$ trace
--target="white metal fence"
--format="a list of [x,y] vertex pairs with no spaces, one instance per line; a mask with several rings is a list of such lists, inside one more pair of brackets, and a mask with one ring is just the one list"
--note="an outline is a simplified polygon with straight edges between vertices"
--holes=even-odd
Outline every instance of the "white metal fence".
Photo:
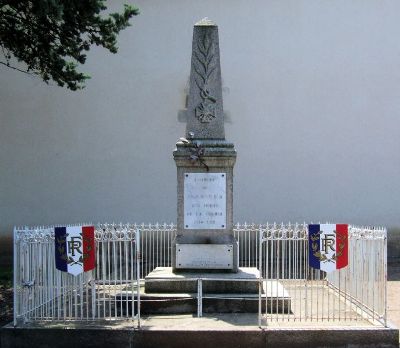
[[14,326],[20,322],[49,320],[54,321],[66,321],[71,320],[84,321],[107,320],[133,320],[137,319],[136,324],[140,327],[140,274],[139,259],[140,255],[139,230],[133,225],[98,225],[95,230],[96,256],[96,269],[76,276],[55,269],[54,227],[18,228],[14,229]]
[[262,271],[263,280],[266,291],[264,317],[269,321],[360,322],[367,321],[371,323],[386,325],[386,286],[387,276],[386,251],[387,245],[386,230],[382,228],[362,228],[349,226],[349,262],[348,266],[328,274],[318,269],[309,268],[308,233],[308,226],[304,224],[273,225],[260,226],[260,248],[261,262],[259,266]]
[[[139,278],[143,278],[157,266],[171,267],[171,245],[176,233],[176,226],[172,224],[100,224],[95,228],[96,250],[96,269],[75,277],[55,269],[54,254],[54,227],[14,228],[14,324],[27,321],[67,321],[130,320],[140,327],[140,289]],[[349,266],[328,275],[322,271],[308,267],[308,233],[306,224],[257,224],[235,224],[234,232],[239,244],[239,267],[255,267],[261,270],[261,280],[263,288],[262,301],[259,307],[260,318],[267,322],[346,321],[355,322],[366,321],[386,325],[386,230],[382,228],[360,228],[349,226]]]
[[349,233],[350,233],[349,244],[349,263],[348,267],[328,275],[327,282],[330,288],[338,293],[342,303],[352,308],[359,318],[361,317],[379,321],[386,325],[387,313],[386,314],[387,304],[386,284],[387,282],[387,233],[385,229],[378,229],[351,227]]

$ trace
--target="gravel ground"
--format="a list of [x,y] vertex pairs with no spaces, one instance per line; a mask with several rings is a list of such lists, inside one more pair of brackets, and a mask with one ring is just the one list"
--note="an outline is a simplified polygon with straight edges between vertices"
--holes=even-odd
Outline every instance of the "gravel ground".
[[13,297],[12,288],[7,288],[3,285],[0,285],[0,327],[12,321],[13,317],[12,309],[13,301]]

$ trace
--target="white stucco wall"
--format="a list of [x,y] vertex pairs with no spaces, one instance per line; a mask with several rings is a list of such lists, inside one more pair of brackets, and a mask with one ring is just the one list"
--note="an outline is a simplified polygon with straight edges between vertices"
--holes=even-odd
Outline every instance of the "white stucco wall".
[[[224,108],[229,116],[226,125],[227,139],[235,143],[238,153],[235,171],[234,202],[235,221],[261,222],[270,221],[325,221],[394,226],[400,225],[400,31],[399,21],[400,2],[396,0],[251,0],[141,0],[137,0],[141,15],[133,19],[133,26],[120,35],[118,55],[113,55],[94,47],[83,70],[93,75],[84,91],[77,92],[46,85],[39,80],[4,68],[0,69],[0,232],[11,232],[12,225],[68,223],[85,221],[174,222],[176,218],[176,170],[172,155],[175,141],[184,134],[185,124],[178,121],[178,111],[184,108],[190,65],[192,26],[198,19],[207,16],[219,24],[222,74],[224,86]],[[111,9],[119,9],[123,1],[111,1]]]

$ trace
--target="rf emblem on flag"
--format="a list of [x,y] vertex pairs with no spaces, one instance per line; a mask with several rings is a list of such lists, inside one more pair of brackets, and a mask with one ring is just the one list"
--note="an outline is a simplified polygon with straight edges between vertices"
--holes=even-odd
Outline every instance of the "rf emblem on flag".
[[328,273],[338,269],[345,268],[348,264],[348,224],[311,224],[308,226],[309,244],[309,263],[310,267],[324,271]]
[[83,272],[89,271],[95,268],[95,249],[94,226],[73,226],[69,227],[55,227],[54,231],[55,233],[55,254],[56,268],[61,271],[69,273],[75,276]]

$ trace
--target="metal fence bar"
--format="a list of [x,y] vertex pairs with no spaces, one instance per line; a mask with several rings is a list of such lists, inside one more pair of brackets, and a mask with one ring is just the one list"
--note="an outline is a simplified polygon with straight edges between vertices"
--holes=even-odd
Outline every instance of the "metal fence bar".
[[[140,297],[140,269],[139,264],[141,260],[141,235],[140,230],[136,230],[136,282],[137,292],[136,290],[137,298],[137,308],[138,328],[142,327],[141,326],[141,318]],[[132,313],[134,313],[134,301],[132,300]],[[133,300],[133,288],[132,290],[132,298]]]
[[[14,322],[34,320],[137,320],[140,327],[140,280],[157,267],[171,267],[171,244],[176,234],[176,225],[159,223],[146,225],[100,224],[96,227],[96,253],[97,267],[93,272],[75,277],[56,271],[53,259],[54,253],[54,227],[14,228]],[[265,311],[261,314],[269,321],[355,321],[367,320],[386,325],[387,240],[385,228],[369,228],[349,226],[349,267],[329,274],[308,267],[308,224],[274,224],[258,225],[245,223],[234,225],[234,234],[239,243],[239,267],[258,267],[262,279],[260,283],[265,293]]]
[[[299,249],[303,255],[297,253],[295,241],[298,237],[298,225],[292,232],[290,224],[286,226],[273,226],[272,231],[267,227],[264,231],[265,248],[260,248],[264,253],[264,258],[261,258],[261,264],[269,260],[270,266],[266,268],[260,267],[264,278],[274,281],[276,292],[270,299],[270,304],[267,308],[272,306],[275,298],[275,316],[267,311],[265,315],[268,320],[310,320],[314,321],[337,320],[363,320],[378,321],[385,324],[386,312],[386,304],[380,305],[376,298],[385,299],[384,291],[386,287],[385,279],[381,280],[375,273],[385,272],[386,259],[376,252],[381,242],[386,243],[383,237],[385,229],[374,229],[350,227],[350,264],[348,268],[328,275],[319,270],[313,270],[308,268],[307,237],[307,226],[303,225],[302,238],[303,247]],[[284,301],[278,294],[278,283],[284,284],[291,297],[293,308],[286,307],[278,313]],[[296,288],[291,281],[299,278],[299,273],[305,284]],[[292,263],[299,262],[300,273]],[[350,308],[356,316],[347,316]],[[365,254],[372,256],[364,259]],[[350,272],[356,277],[349,276]],[[379,296],[376,291],[381,291]],[[385,250],[384,244],[381,250]],[[294,259],[298,255],[302,256]]]
[[[131,282],[133,274],[140,276],[140,272],[136,272],[138,262],[128,263],[127,250],[130,244],[135,243],[135,230],[121,226],[108,226],[96,229],[97,261],[96,270],[75,277],[56,270],[54,262],[54,228],[14,228],[14,303],[14,326],[20,321],[60,320],[64,321],[71,320],[81,320],[127,319],[130,305],[134,311],[135,302],[139,301],[137,294],[140,290],[139,279],[135,290],[130,295],[124,290]],[[129,263],[132,269],[129,273]],[[137,316],[139,324],[141,319]]]
[[[352,226],[350,229],[350,236],[349,245],[350,253],[349,257],[350,261],[348,267],[340,271],[327,276],[328,286],[339,294],[340,306],[348,305],[353,308],[356,308],[357,315],[355,320],[363,320],[366,318],[372,321],[378,321],[384,323],[386,316],[385,310],[386,306],[384,302],[386,287],[386,280],[380,276],[385,273],[386,263],[386,256],[379,251],[387,249],[386,229],[357,228]],[[345,310],[345,318],[347,318],[347,314]]]
[[14,328],[17,324],[17,322],[18,316],[20,312],[19,305],[19,301],[20,297],[18,292],[19,290],[18,278],[20,266],[19,267],[20,261],[20,251],[18,247],[17,240],[16,227],[14,227],[13,234],[13,256],[14,254],[13,263],[13,302],[14,306],[13,307],[13,322]]

